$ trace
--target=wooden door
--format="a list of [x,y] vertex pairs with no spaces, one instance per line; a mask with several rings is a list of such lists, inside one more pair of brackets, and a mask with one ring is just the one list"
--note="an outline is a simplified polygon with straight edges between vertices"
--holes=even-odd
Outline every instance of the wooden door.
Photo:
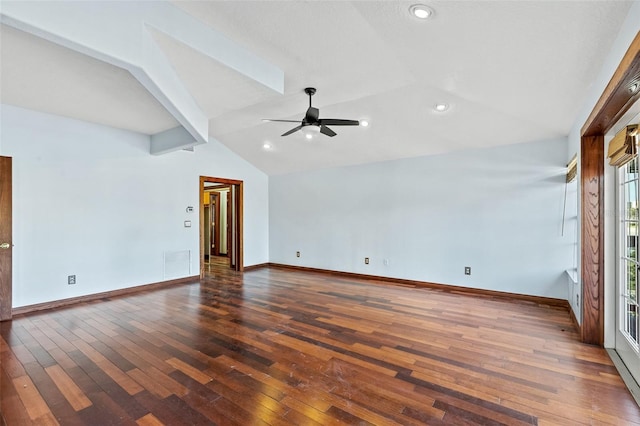
[[0,156],[0,321],[12,319],[12,210],[12,158]]

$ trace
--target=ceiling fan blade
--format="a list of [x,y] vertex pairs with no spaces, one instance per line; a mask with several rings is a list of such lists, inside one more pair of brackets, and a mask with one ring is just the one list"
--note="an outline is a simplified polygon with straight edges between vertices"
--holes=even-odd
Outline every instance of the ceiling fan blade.
[[285,122],[298,123],[301,121],[299,120],[288,120],[270,119],[262,119],[263,122]]
[[356,120],[336,119],[335,119],[320,119],[319,122],[320,125],[349,126],[358,126],[360,121]]
[[314,123],[318,122],[319,115],[319,111],[317,108],[313,107],[310,106],[307,111],[305,115],[305,121],[308,123]]
[[320,131],[321,133],[330,137],[332,137],[336,135],[336,133],[332,130],[324,125],[321,125],[320,127]]
[[291,134],[301,129],[302,129],[302,125],[300,125],[288,131],[281,135],[282,136],[286,136]]

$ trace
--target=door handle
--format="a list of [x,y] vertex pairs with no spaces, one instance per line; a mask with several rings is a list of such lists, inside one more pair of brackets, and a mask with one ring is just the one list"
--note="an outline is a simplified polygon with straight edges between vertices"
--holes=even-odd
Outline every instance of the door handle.
[[0,249],[9,249],[11,246],[11,244],[9,243],[1,243],[0,245]]

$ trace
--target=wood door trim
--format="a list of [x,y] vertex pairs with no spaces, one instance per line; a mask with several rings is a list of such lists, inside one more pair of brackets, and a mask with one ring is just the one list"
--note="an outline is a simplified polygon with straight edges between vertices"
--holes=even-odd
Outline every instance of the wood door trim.
[[626,52],[619,65],[588,118],[581,129],[581,136],[604,135],[632,105],[636,100],[640,99],[640,89],[633,94],[628,91],[631,84],[640,82],[640,31],[639,31]]
[[582,323],[580,329],[582,342],[603,346],[604,340],[604,135],[629,109],[640,97],[640,89],[632,94],[629,89],[633,83],[640,83],[640,32],[638,32],[581,130],[580,186],[582,199],[581,204],[581,233]]
[[229,185],[239,185],[243,183],[243,181],[242,180],[238,180],[225,178],[206,176],[201,176],[200,178],[202,183],[206,182],[213,183],[219,183]]
[[207,192],[217,192],[230,189],[231,187],[231,185],[218,185],[220,186],[210,187],[204,187],[204,191]]
[[243,186],[241,183],[237,188],[236,201],[237,221],[236,225],[237,233],[237,271],[244,271],[243,251],[244,253],[243,240],[243,231],[242,233],[243,225]]
[[582,219],[581,234],[582,247],[581,252],[582,287],[582,314],[581,337],[583,342],[602,346],[604,342],[604,252],[603,244],[604,200],[604,135],[584,136],[581,141],[581,215]]
[[13,250],[12,229],[12,157],[0,156],[0,217],[9,224],[8,229],[3,229],[0,235],[0,243],[9,243],[9,249],[1,249],[0,258],[0,274],[7,270],[8,279],[6,280],[0,276],[0,321],[9,320],[12,318],[12,250]]

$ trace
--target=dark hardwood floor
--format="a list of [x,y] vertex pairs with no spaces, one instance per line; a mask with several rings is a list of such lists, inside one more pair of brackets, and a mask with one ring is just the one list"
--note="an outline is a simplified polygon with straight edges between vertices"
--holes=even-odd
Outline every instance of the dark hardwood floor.
[[226,256],[211,256],[207,259],[205,259],[205,271],[210,272],[218,270],[220,268],[230,268],[230,259]]
[[610,424],[640,424],[640,411],[603,349],[579,343],[568,312],[557,307],[363,281],[313,273],[267,268],[239,274],[228,269],[212,267],[205,281],[21,316],[0,325],[0,407],[8,425],[49,424],[74,425],[138,424],[143,425],[226,425],[429,424],[433,425]]

